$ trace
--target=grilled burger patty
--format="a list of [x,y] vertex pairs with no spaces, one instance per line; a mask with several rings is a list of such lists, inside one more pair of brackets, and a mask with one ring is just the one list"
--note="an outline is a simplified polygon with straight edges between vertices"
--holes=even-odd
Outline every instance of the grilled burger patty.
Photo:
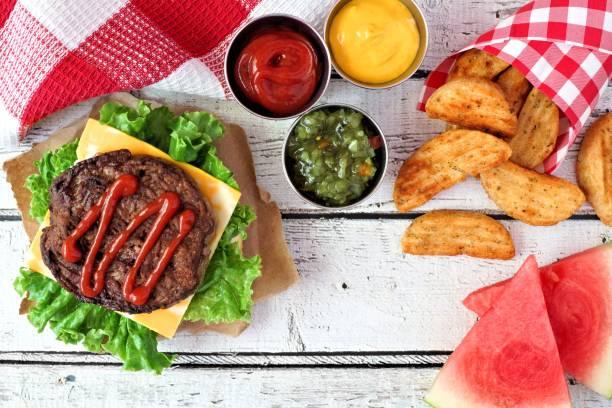
[[[81,161],[58,177],[50,188],[50,226],[44,229],[41,238],[41,249],[44,261],[62,287],[71,292],[82,301],[97,304],[109,309],[131,313],[145,313],[161,308],[166,308],[184,299],[194,292],[201,280],[210,251],[208,245],[215,228],[213,216],[210,207],[193,180],[179,168],[165,161],[145,155],[133,155],[127,150],[118,150]],[[122,286],[139,253],[157,215],[153,215],[138,228],[127,241],[107,271],[103,291],[97,296],[89,299],[80,292],[80,281],[84,263],[99,225],[99,220],[79,240],[78,245],[82,253],[82,259],[75,263],[65,261],[61,251],[64,240],[72,233],[88,211],[121,174],[133,174],[139,179],[139,187],[135,194],[120,199],[105,235],[93,271],[112,241],[120,234],[141,210],[165,192],[175,192],[181,197],[182,209],[175,214],[146,258],[137,275],[137,285],[141,285],[155,267],[162,253],[178,232],[178,214],[185,209],[191,209],[198,215],[194,226],[177,248],[146,303],[140,306],[128,302],[123,295]]]

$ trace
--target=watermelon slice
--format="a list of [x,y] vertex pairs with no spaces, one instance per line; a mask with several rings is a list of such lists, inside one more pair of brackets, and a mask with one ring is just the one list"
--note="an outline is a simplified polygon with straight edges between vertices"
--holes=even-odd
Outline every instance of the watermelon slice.
[[530,256],[493,307],[477,322],[445,364],[425,399],[432,406],[441,408],[452,407],[535,407],[542,408],[571,407],[570,399],[555,341],[548,317],[535,258]]
[[[542,286],[551,323],[559,351],[562,364],[565,370],[583,384],[608,398],[612,398],[612,242],[569,257],[541,269]],[[469,295],[464,301],[465,306],[482,316],[495,302],[508,284],[508,280],[478,290]]]
[[463,301],[464,306],[478,315],[481,316],[485,314],[497,300],[503,291],[506,285],[512,279],[507,279],[479,289],[469,294]]

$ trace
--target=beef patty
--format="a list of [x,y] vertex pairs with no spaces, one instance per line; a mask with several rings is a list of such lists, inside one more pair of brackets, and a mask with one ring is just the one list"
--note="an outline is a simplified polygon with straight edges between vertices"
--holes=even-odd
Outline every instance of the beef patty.
[[[44,261],[62,287],[71,292],[82,301],[97,304],[109,309],[131,313],[143,313],[170,306],[184,299],[194,292],[201,281],[210,252],[208,244],[215,228],[213,216],[209,205],[198,189],[194,181],[179,168],[165,161],[145,155],[133,155],[127,150],[118,150],[81,161],[58,177],[50,186],[50,226],[44,229],[41,238],[41,249]],[[132,174],[139,179],[139,187],[135,194],[120,199],[105,235],[93,269],[95,270],[103,254],[117,236],[141,210],[165,192],[176,192],[181,198],[183,208],[195,211],[197,218],[193,228],[177,248],[170,262],[162,274],[147,302],[139,307],[129,302],[123,297],[122,286],[157,216],[152,216],[135,231],[125,244],[106,273],[104,288],[98,296],[92,298],[86,297],[81,293],[80,284],[84,261],[92,245],[99,223],[95,223],[79,241],[78,245],[83,254],[81,260],[76,263],[66,262],[61,253],[62,243],[75,229],[84,216],[121,174]],[[178,219],[179,211],[166,226],[163,232],[137,274],[137,285],[141,285],[154,269],[165,248],[177,234],[179,225]]]

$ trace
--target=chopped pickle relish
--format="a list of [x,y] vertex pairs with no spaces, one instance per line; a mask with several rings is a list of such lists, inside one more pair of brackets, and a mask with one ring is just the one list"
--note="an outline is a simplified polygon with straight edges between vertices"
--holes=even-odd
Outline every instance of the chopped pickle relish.
[[362,114],[347,108],[323,108],[305,115],[298,123],[290,135],[287,144],[287,154],[295,161],[294,172],[294,182],[301,191],[312,193],[327,205],[334,206],[347,205],[361,197],[377,170],[373,160],[375,156],[374,147],[379,136],[369,138],[364,127]]

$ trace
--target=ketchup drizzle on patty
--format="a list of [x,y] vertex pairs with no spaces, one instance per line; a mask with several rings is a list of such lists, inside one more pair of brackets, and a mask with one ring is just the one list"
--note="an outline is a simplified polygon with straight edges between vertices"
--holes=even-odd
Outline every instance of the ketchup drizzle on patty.
[[[142,209],[110,245],[109,250],[105,252],[97,268],[93,271],[94,263],[103,241],[104,237],[120,199],[135,194],[140,183],[136,176],[129,174],[121,174],[110,186],[100,198],[96,204],[92,206],[72,233],[67,237],[62,246],[62,257],[69,262],[78,262],[83,256],[76,243],[100,218],[99,227],[86,258],[80,282],[81,291],[85,297],[97,297],[104,288],[106,272],[126,242],[139,226],[154,214],[158,214],[132,267],[129,272],[123,285],[123,294],[126,300],[136,305],[142,305],[146,303],[150,295],[177,248],[194,226],[196,219],[196,213],[189,209],[182,211],[179,216],[179,232],[163,252],[155,267],[143,285],[135,287],[137,274],[146,257],[153,248],[166,226],[181,207],[181,197],[176,192],[165,192]],[[94,279],[93,288],[91,284],[92,272]]]

